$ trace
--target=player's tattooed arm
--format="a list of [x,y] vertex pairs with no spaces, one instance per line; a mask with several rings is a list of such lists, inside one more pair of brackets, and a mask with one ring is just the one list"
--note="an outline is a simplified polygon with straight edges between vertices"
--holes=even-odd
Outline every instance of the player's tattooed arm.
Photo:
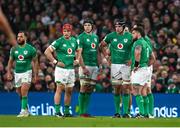
[[135,48],[135,54],[134,52],[135,56],[135,59],[138,63],[140,60],[141,56],[142,46],[141,45],[137,45]]

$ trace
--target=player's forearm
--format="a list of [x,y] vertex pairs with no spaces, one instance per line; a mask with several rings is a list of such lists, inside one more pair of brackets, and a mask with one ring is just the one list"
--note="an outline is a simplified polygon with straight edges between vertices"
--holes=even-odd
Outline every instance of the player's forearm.
[[82,49],[79,49],[78,48],[77,53],[77,54],[76,58],[79,62],[81,58]]
[[101,54],[100,50],[98,50],[97,58],[98,60],[98,64],[99,66],[102,65],[102,60],[103,58]]
[[135,54],[135,59],[138,63],[140,60],[140,55],[139,54]]
[[99,47],[102,53],[105,57],[108,56],[107,49],[107,45],[105,41],[101,41],[100,46]]
[[10,58],[8,62],[7,71],[8,72],[10,73],[13,67],[13,60]]
[[79,63],[82,68],[85,68],[85,65],[81,54],[80,58],[80,62]]
[[153,65],[155,63],[156,59],[156,58],[153,52],[152,53],[150,57],[149,65]]
[[52,53],[52,51],[49,46],[45,51],[44,53],[48,59],[48,60],[52,62],[56,60],[57,61],[54,57]]
[[33,73],[33,74],[37,76],[38,74],[39,66],[38,62],[38,58],[36,57],[34,60]]

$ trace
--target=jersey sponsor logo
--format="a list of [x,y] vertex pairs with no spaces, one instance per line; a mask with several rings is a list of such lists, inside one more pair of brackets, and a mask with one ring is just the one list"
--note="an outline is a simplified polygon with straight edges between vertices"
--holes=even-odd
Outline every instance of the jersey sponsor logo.
[[18,54],[18,51],[15,51],[15,54]]
[[123,48],[123,44],[120,43],[117,45],[118,49],[122,49]]
[[19,55],[18,58],[20,60],[24,60],[24,56],[23,55]]
[[63,43],[63,47],[66,47],[68,45],[64,44]]
[[94,49],[96,46],[96,44],[95,43],[91,43],[91,47]]
[[28,51],[26,50],[25,49],[24,54],[27,55]]
[[128,41],[128,39],[124,39],[124,42],[127,43]]
[[70,48],[68,48],[67,51],[68,54],[72,54],[72,49]]
[[113,39],[114,42],[117,42],[117,39]]

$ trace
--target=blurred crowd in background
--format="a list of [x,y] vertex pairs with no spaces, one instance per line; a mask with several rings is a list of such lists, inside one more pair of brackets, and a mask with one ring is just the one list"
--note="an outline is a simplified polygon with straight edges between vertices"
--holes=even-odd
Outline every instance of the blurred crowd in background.
[[[25,31],[28,36],[28,42],[37,48],[40,67],[39,68],[39,81],[36,83],[32,83],[30,91],[43,92],[41,91],[54,92],[55,86],[53,73],[54,69],[53,65],[47,59],[44,54],[44,50],[56,39],[62,35],[61,30],[62,25],[67,22],[71,23],[73,26],[73,37],[79,35],[83,30],[82,23],[88,16],[94,20],[94,32],[98,35],[101,41],[109,32],[114,31],[113,21],[116,17],[125,20],[127,27],[131,28],[135,23],[142,22],[144,25],[144,32],[150,37],[157,59],[156,63],[154,65],[154,70],[152,78],[152,89],[154,93],[180,93],[180,53],[180,1],[178,0],[1,0],[1,6],[10,23],[13,30],[16,34],[20,31]],[[11,46],[7,43],[7,39],[3,33],[0,33],[0,91],[4,91],[9,92],[14,91],[13,85],[13,81],[6,81],[6,70]],[[103,67],[98,76],[98,82],[94,91],[99,92],[104,92],[108,93],[112,91],[110,80],[110,69],[105,59],[103,59]],[[79,91],[79,80],[77,76],[74,90]]]

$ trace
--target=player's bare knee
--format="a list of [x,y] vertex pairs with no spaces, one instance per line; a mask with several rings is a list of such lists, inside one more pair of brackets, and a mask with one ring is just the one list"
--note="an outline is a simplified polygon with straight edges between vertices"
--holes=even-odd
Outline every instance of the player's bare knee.
[[130,88],[129,90],[128,86],[124,87],[123,88],[123,94],[130,94]]

